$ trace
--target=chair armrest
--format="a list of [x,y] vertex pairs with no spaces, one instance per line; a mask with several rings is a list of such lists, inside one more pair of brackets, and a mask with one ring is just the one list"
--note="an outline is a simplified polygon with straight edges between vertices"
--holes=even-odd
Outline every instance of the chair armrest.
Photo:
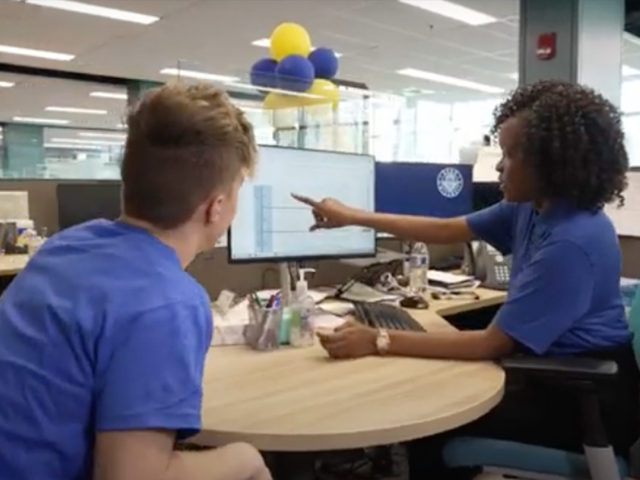
[[552,358],[544,357],[522,356],[506,357],[500,362],[505,370],[542,377],[561,380],[571,380],[591,382],[601,382],[611,380],[615,378],[618,372],[618,365],[614,361],[580,357],[558,357]]

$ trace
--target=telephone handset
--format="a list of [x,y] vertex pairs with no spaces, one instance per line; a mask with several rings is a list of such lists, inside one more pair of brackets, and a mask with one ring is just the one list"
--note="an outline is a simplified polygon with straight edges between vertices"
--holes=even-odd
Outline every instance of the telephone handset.
[[466,273],[473,276],[482,282],[485,287],[497,290],[507,290],[509,285],[511,266],[511,258],[503,256],[500,252],[485,242],[481,241],[473,241],[465,246],[465,265]]

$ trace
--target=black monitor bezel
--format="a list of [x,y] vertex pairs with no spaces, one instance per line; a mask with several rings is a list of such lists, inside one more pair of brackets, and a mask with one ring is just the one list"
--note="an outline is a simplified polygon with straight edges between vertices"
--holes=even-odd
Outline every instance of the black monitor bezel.
[[[357,259],[366,258],[375,258],[377,254],[377,235],[376,231],[372,229],[373,243],[373,251],[365,253],[349,255],[340,254],[332,255],[295,256],[287,257],[265,257],[236,259],[232,257],[232,226],[230,226],[227,232],[227,259],[229,264],[246,264],[269,263],[304,262],[311,262],[325,260]],[[375,188],[375,156],[370,154],[346,152],[341,152],[329,150],[303,148],[274,145],[258,145],[261,147],[272,148],[286,150],[295,150],[305,152],[315,152],[322,153],[341,154],[353,156],[369,157],[374,162],[373,177],[374,190]]]

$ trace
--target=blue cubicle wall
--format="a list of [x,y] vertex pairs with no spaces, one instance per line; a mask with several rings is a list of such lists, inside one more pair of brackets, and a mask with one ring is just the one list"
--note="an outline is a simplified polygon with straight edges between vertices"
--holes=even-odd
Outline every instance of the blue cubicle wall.
[[472,211],[472,165],[395,162],[390,163],[376,162],[375,193],[376,211],[380,212],[445,217],[464,215]]

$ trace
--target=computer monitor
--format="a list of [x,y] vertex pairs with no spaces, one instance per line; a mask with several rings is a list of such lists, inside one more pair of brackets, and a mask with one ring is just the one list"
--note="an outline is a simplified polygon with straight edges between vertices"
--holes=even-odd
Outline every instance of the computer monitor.
[[314,220],[310,208],[293,199],[290,193],[297,193],[319,200],[325,197],[333,197],[353,207],[373,211],[375,199],[374,185],[375,171],[375,161],[373,156],[270,146],[260,146],[257,170],[253,178],[246,181],[240,190],[236,217],[232,223],[228,236],[229,262],[236,263],[267,261],[278,262],[341,258],[373,257],[376,253],[375,230],[359,227],[349,227],[309,232]]
[[476,211],[486,208],[502,201],[503,195],[499,182],[474,182],[472,196],[473,200],[473,210]]
[[80,183],[58,183],[56,192],[58,207],[58,222],[60,230],[91,220],[103,218],[114,220],[120,216],[120,199],[121,181],[109,181],[108,182],[90,183],[86,182]]

